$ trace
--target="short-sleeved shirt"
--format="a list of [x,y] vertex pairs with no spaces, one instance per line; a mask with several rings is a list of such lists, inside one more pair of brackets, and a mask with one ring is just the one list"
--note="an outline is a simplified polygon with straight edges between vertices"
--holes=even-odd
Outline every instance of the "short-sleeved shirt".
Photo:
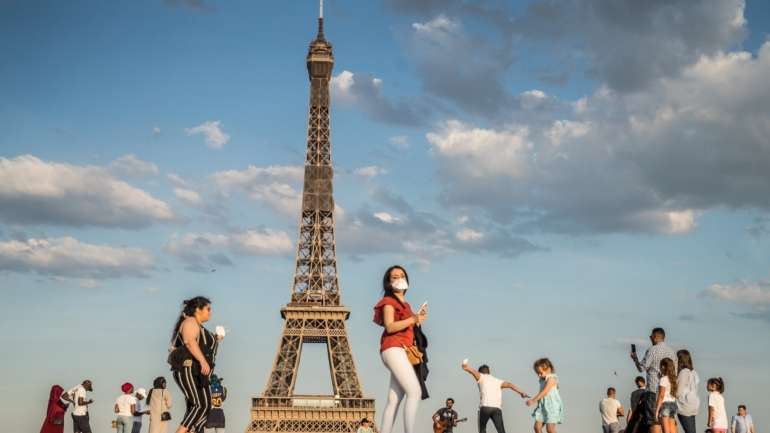
[[[141,413],[142,412],[146,411],[145,403],[144,399],[140,400],[136,397],[136,411]],[[141,423],[142,421],[142,415],[137,415],[135,416],[134,417],[134,422],[137,423]]]
[[478,384],[480,395],[480,406],[483,407],[502,408],[502,392],[501,385],[505,382],[489,374],[480,374]]
[[[387,305],[394,307],[394,321],[400,321],[412,317],[414,314],[408,302],[401,302],[393,297],[389,296],[385,296],[375,306],[374,322],[384,327],[384,307]],[[393,347],[406,347],[414,345],[414,336],[413,325],[396,333],[389,333],[384,329],[380,343],[380,352]]]
[[446,427],[445,432],[452,432],[455,422],[458,418],[457,412],[452,409],[449,409],[446,407],[440,409],[436,412],[439,416],[439,420],[444,423],[446,423]]
[[720,393],[716,391],[711,391],[708,396],[708,406],[713,408],[714,416],[714,425],[710,426],[713,428],[720,429],[727,429],[728,427],[727,416],[725,407],[724,398]]
[[665,391],[663,402],[676,402],[676,399],[674,395],[672,395],[672,386],[670,380],[668,376],[661,376],[659,383],[659,387],[664,387]]
[[130,394],[123,394],[117,398],[115,402],[118,408],[116,415],[120,416],[133,417],[133,413],[131,410],[131,406],[137,404],[137,398]]
[[642,396],[646,391],[643,387],[632,392],[630,398],[630,410],[636,410],[636,408]]
[[749,433],[752,425],[753,427],[753,421],[750,415],[748,414],[744,416],[734,415],[732,418],[732,429],[733,433]]
[[623,406],[617,399],[608,397],[602,400],[599,405],[599,409],[601,414],[602,420],[602,424],[605,426],[620,422],[618,420],[618,410]]
[[646,373],[647,390],[657,394],[658,390],[660,376],[660,363],[663,359],[668,358],[673,360],[675,370],[677,366],[677,358],[675,352],[668,346],[663,341],[654,345],[647,350],[641,362],[641,363]]
[[86,402],[86,391],[82,384],[74,387],[67,392],[73,400],[73,408],[72,415],[79,416],[83,416],[88,414],[88,410],[87,405],[80,405],[79,402],[81,398]]

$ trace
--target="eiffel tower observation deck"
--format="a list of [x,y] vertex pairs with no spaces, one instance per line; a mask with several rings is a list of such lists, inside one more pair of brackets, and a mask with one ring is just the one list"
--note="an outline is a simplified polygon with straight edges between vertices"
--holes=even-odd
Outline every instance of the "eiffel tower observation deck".
[[[348,338],[346,324],[350,311],[341,304],[336,255],[333,188],[333,173],[329,121],[330,108],[329,85],[334,61],[331,44],[326,40],[323,30],[323,0],[321,0],[317,36],[310,44],[307,56],[307,66],[310,83],[310,94],[303,192],[295,270],[290,302],[280,310],[284,325],[277,352],[267,384],[261,396],[252,399],[251,421],[245,432],[313,432],[326,433],[355,432],[362,418],[374,419],[375,411],[374,400],[364,398]],[[327,348],[333,395],[294,395],[303,344],[325,344]]]

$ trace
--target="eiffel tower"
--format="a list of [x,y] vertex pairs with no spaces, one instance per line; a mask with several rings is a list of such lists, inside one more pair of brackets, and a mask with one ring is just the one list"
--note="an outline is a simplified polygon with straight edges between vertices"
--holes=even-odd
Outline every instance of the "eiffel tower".
[[[311,85],[302,205],[295,271],[290,302],[281,309],[284,327],[270,376],[261,397],[252,399],[251,418],[246,433],[287,432],[311,432],[326,433],[355,432],[361,419],[373,420],[375,413],[374,399],[364,398],[349,343],[346,324],[350,311],[341,304],[336,261],[334,206],[332,182],[333,176],[329,122],[329,86],[333,65],[332,45],[325,39],[323,31],[323,0],[321,0],[317,36],[310,44],[307,59],[307,67]],[[334,395],[294,395],[302,349],[305,343],[326,343]]]

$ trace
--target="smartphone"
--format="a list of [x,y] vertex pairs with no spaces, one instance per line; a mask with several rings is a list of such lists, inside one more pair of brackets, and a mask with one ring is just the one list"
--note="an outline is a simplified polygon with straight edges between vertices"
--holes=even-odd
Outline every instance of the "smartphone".
[[632,353],[636,353],[636,346],[635,344],[631,344],[631,351]]

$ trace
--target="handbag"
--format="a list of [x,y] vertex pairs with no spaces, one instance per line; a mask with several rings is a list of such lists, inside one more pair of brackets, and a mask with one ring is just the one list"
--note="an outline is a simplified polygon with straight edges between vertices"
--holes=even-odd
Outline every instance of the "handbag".
[[[161,413],[160,420],[163,421],[170,421],[171,419],[171,415],[169,411],[164,411]],[[162,404],[166,403],[165,402],[163,398],[165,390],[166,389],[162,389],[161,392],[161,396]]]
[[403,346],[410,364],[414,365],[418,365],[422,363],[423,358],[423,354],[415,344],[410,346]]

